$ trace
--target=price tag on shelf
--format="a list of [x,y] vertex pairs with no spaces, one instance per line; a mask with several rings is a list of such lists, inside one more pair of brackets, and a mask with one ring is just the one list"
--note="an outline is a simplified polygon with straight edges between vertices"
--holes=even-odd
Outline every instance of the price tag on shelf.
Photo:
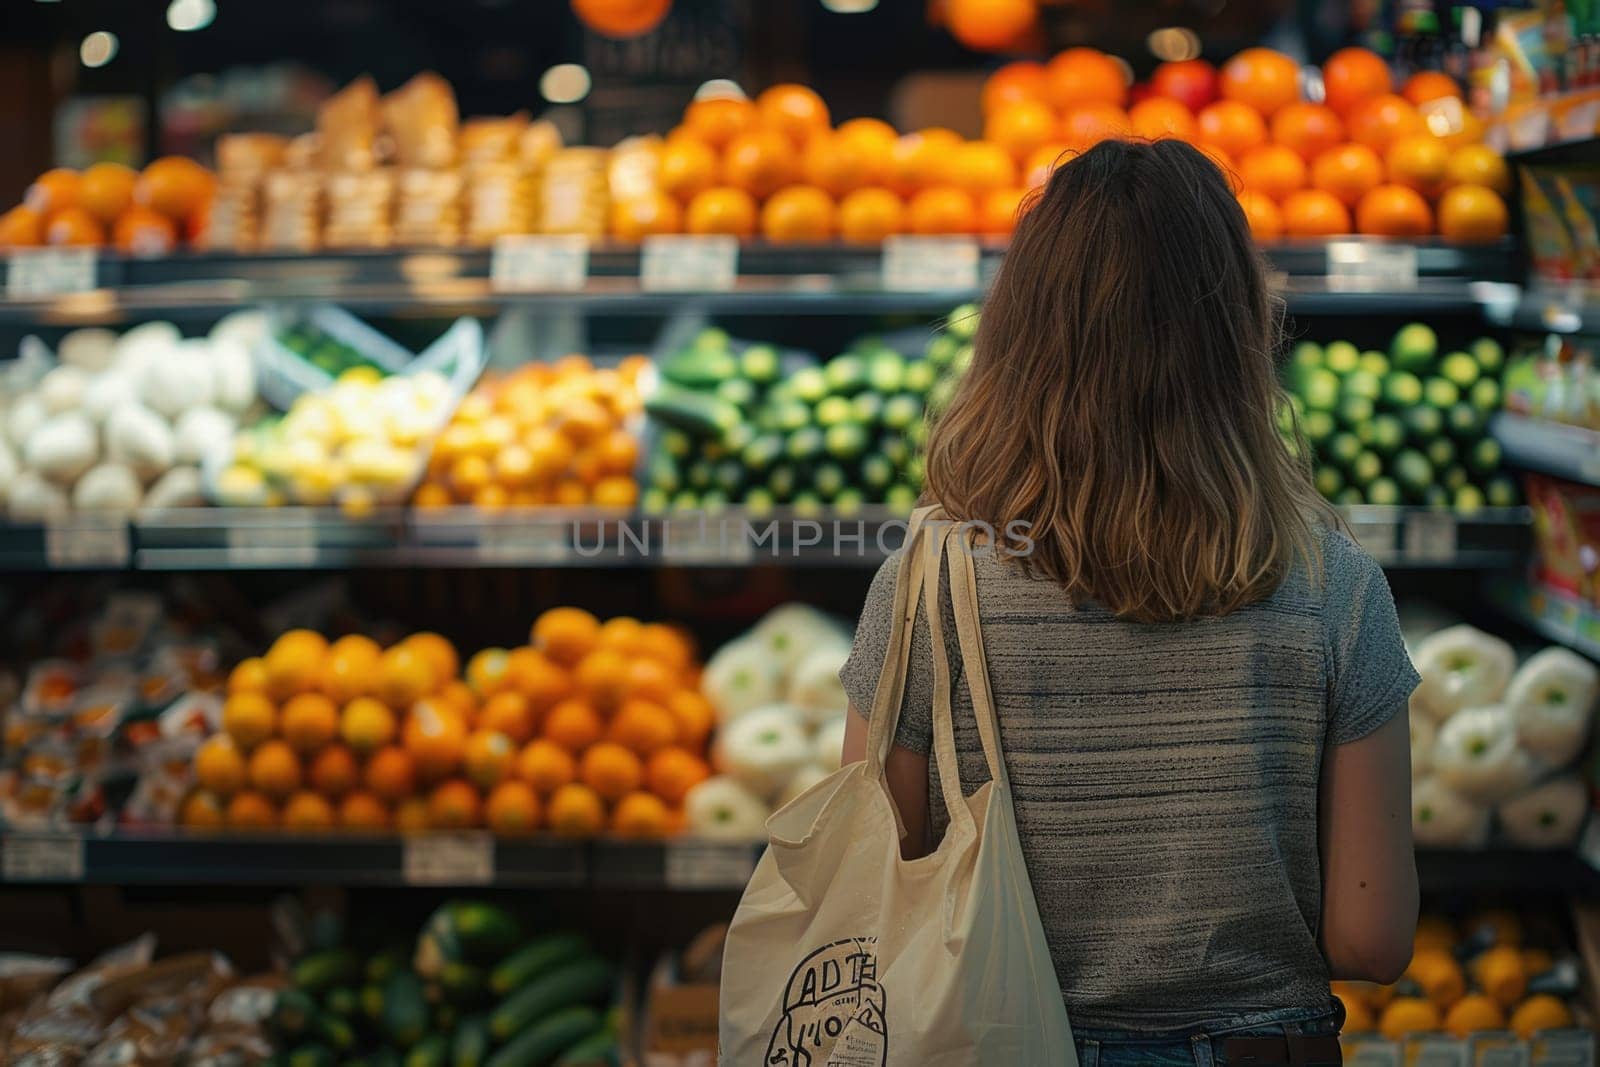
[[494,843],[491,835],[483,833],[439,833],[410,836],[404,839],[401,876],[404,882],[411,885],[458,886],[491,884],[495,878]]
[[757,856],[756,847],[750,844],[684,841],[665,844],[665,862],[664,879],[668,889],[743,889],[754,872]]
[[316,563],[318,552],[316,529],[313,525],[300,523],[270,524],[252,524],[231,525],[227,530],[227,556],[230,564],[249,566],[311,566]]
[[725,235],[659,235],[645,238],[641,248],[640,281],[642,288],[652,291],[725,291],[733,289],[737,280],[739,247],[736,237]]
[[581,289],[587,281],[589,262],[589,241],[584,235],[502,236],[496,240],[491,253],[490,272],[491,289],[498,292],[571,291]]
[[1406,1061],[1407,1067],[1472,1067],[1470,1049],[1465,1041],[1451,1038],[1428,1037],[1415,1039],[1408,1050]]
[[1389,1041],[1360,1039],[1344,1042],[1343,1055],[1345,1067],[1402,1067],[1403,1062],[1399,1043]]
[[1450,562],[1455,558],[1457,550],[1457,524],[1454,516],[1446,512],[1423,511],[1407,513],[1403,530],[1403,555],[1409,563],[1431,563]]
[[50,248],[13,251],[8,258],[7,279],[7,297],[21,299],[85,292],[97,288],[97,252],[91,248]]
[[979,287],[980,255],[977,242],[971,238],[893,235],[883,240],[882,283],[884,289],[894,291],[969,290]]
[[125,521],[118,519],[100,519],[85,516],[48,524],[45,529],[45,553],[48,564],[54,568],[122,568],[128,565],[131,555],[129,530]]
[[1414,245],[1355,241],[1330,241],[1326,247],[1326,278],[1329,289],[1344,291],[1378,291],[1415,288],[1418,280],[1418,254]]
[[1474,1067],[1530,1067],[1530,1051],[1526,1043],[1519,1037],[1511,1035],[1484,1034],[1474,1037]]
[[74,835],[56,835],[30,836],[7,835],[0,842],[0,875],[6,882],[80,882],[84,875],[84,843],[82,838]]
[[1532,1039],[1530,1061],[1532,1067],[1594,1067],[1596,1061],[1595,1038],[1593,1031],[1583,1029],[1574,1029],[1549,1032],[1537,1035]]

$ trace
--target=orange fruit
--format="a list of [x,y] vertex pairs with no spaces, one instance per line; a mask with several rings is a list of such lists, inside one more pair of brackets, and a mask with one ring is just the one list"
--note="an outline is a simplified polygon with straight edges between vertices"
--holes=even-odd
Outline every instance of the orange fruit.
[[1459,86],[1451,76],[1439,71],[1419,71],[1410,76],[1403,87],[1401,94],[1407,101],[1417,107],[1434,100],[1446,98],[1460,98],[1462,94]]
[[886,237],[901,231],[904,226],[905,205],[896,194],[887,189],[874,187],[857,190],[844,197],[837,207],[836,220],[840,238],[845,242],[857,244],[877,244]]
[[1564,1002],[1552,994],[1536,994],[1528,998],[1515,1008],[1510,1017],[1509,1025],[1522,1039],[1529,1040],[1539,1031],[1569,1028],[1574,1024],[1573,1015]]
[[1351,221],[1348,209],[1336,196],[1322,189],[1306,189],[1292,194],[1279,205],[1283,220],[1284,233],[1291,237],[1318,237],[1351,233]]
[[734,137],[755,127],[758,120],[755,104],[741,96],[714,96],[692,100],[685,109],[681,127],[699,140],[715,149],[723,149]]
[[1046,66],[1044,91],[1047,102],[1059,110],[1065,111],[1088,105],[1105,104],[1121,107],[1127,97],[1128,79],[1124,65],[1114,58],[1092,48],[1078,47],[1059,52]]
[[1415,108],[1403,98],[1391,93],[1369,98],[1354,105],[1345,115],[1346,132],[1352,141],[1366,145],[1381,153],[1398,138],[1428,133],[1426,124]]
[[244,786],[246,779],[246,762],[244,754],[228,734],[217,734],[208,738],[197,748],[194,758],[194,768],[196,780],[202,788],[217,796],[224,797],[230,796]]
[[601,459],[603,468],[608,474],[621,475],[631,474],[637,465],[639,453],[639,444],[637,438],[626,429],[619,428],[611,431],[603,438],[597,447],[597,453]]
[[572,694],[573,686],[568,672],[545,656],[532,648],[521,647],[508,654],[507,675],[512,691],[521,694],[526,700],[531,718],[536,718],[556,703]]
[[539,797],[529,785],[521,781],[509,780],[497,785],[488,796],[484,810],[486,824],[491,831],[501,836],[519,836],[532,834],[538,829],[541,814]]
[[418,779],[424,782],[433,782],[452,774],[459,764],[466,739],[465,725],[451,712],[424,701],[414,705],[401,730],[402,743],[413,759]]
[[974,141],[964,144],[954,151],[949,159],[946,177],[949,182],[977,196],[994,189],[1014,187],[1017,180],[1017,168],[1011,154],[1002,146],[985,141]]
[[1025,162],[1023,168],[1023,180],[1030,187],[1039,187],[1047,184],[1055,169],[1078,153],[1063,142],[1057,141],[1040,147]]
[[605,823],[605,804],[593,790],[579,783],[571,783],[561,787],[552,794],[545,805],[546,821],[550,829],[559,836],[572,837],[587,837],[598,833]]
[[977,227],[977,206],[972,196],[964,190],[953,186],[936,186],[917,193],[910,201],[907,211],[907,230],[913,234],[928,235],[964,234],[974,232]]
[[590,746],[579,759],[579,779],[599,796],[609,801],[615,801],[640,787],[643,777],[643,767],[638,756],[627,748],[619,744],[603,741]]
[[675,718],[665,707],[652,701],[640,699],[625,700],[608,726],[606,736],[609,741],[622,745],[644,758],[678,740],[678,731]]
[[111,225],[130,207],[137,173],[127,166],[112,162],[100,162],[92,165],[84,170],[78,182],[78,203],[104,225]]
[[464,499],[470,499],[489,485],[493,477],[493,470],[488,459],[479,455],[466,455],[458,457],[450,467],[449,480],[454,491]]
[[290,630],[275,640],[264,657],[268,694],[278,700],[285,700],[294,695],[313,689],[321,673],[322,661],[328,650],[328,643],[321,635],[309,630]]
[[35,247],[44,243],[44,216],[25,205],[19,205],[0,215],[0,248],[7,249]]
[[1438,1030],[1442,1022],[1439,1010],[1432,1001],[1418,997],[1397,997],[1384,1008],[1379,1018],[1379,1030],[1383,1036],[1391,1040],[1400,1040],[1411,1034],[1433,1032]]
[[650,840],[666,836],[669,832],[670,812],[667,806],[659,797],[647,792],[632,792],[621,798],[613,810],[610,826],[611,831],[619,837]]
[[250,750],[273,735],[276,729],[277,711],[272,702],[262,693],[250,691],[231,694],[224,703],[222,715],[222,728],[242,750]]
[[574,677],[577,687],[594,706],[604,712],[611,710],[619,704],[625,695],[625,684],[629,663],[627,657],[612,649],[600,648],[586,656],[575,668]]
[[332,744],[321,751],[310,762],[308,776],[311,789],[331,798],[338,798],[356,787],[360,780],[361,770],[351,750],[342,744]]
[[656,751],[650,756],[646,766],[646,783],[649,789],[668,803],[675,806],[681,804],[688,791],[711,776],[710,767],[700,758],[684,748],[669,746]]
[[1291,57],[1271,49],[1255,47],[1240,51],[1221,68],[1219,82],[1221,94],[1225,99],[1239,101],[1268,116],[1300,99],[1299,66]]
[[23,204],[43,219],[61,211],[80,206],[81,177],[78,173],[68,168],[54,168],[41,174],[26,189],[23,196]]
[[1477,986],[1503,1008],[1509,1009],[1521,999],[1526,991],[1527,976],[1519,949],[1511,944],[1499,944],[1482,953],[1471,961],[1470,968]]
[[632,659],[626,664],[622,688],[623,698],[637,698],[664,704],[680,687],[679,670],[655,658],[641,657]]
[[610,231],[613,237],[625,242],[637,242],[648,236],[682,232],[682,212],[677,201],[659,190],[654,190],[612,201],[610,216]]
[[111,232],[111,242],[117,249],[130,255],[152,257],[170,254],[177,247],[179,235],[176,224],[165,216],[147,207],[132,205],[117,218]]
[[892,125],[880,119],[869,117],[860,117],[841,123],[833,133],[865,147],[872,152],[880,169],[886,165],[887,159],[899,135]]
[[1316,157],[1311,166],[1311,186],[1333,195],[1344,205],[1353,207],[1370,191],[1382,183],[1384,174],[1381,160],[1374,150],[1364,145],[1350,143],[1331,149]]
[[1287,105],[1273,114],[1270,129],[1272,141],[1296,151],[1308,164],[1320,153],[1336,146],[1344,141],[1343,123],[1332,109],[1323,105],[1301,102]]
[[1400,185],[1386,184],[1369,191],[1357,205],[1355,215],[1358,232],[1393,237],[1411,237],[1428,235],[1434,231],[1434,219],[1426,200],[1414,190]]
[[805,145],[814,134],[827,130],[830,125],[830,116],[827,106],[816,92],[807,87],[796,84],[780,84],[769,87],[755,98],[758,122],[762,127],[783,134],[797,148]]
[[1006,235],[1012,233],[1020,217],[1033,202],[1030,198],[1031,190],[1015,188],[992,190],[984,196],[979,206],[979,230],[985,234]]
[[176,222],[187,222],[209,203],[215,183],[212,175],[196,161],[183,157],[170,156],[160,158],[147,165],[134,185],[132,201],[156,210]]
[[831,236],[834,230],[834,203],[826,192],[814,186],[794,185],[778,191],[762,206],[760,221],[761,234],[769,240],[778,243],[824,242]]
[[441,687],[433,698],[441,706],[452,711],[464,721],[474,718],[478,710],[478,699],[472,688],[458,678]]
[[1418,109],[1431,132],[1440,137],[1452,150],[1482,142],[1487,130],[1486,123],[1457,98],[1441,98],[1421,104]]
[[473,507],[485,510],[500,510],[510,506],[510,493],[505,487],[499,484],[488,484],[477,490],[472,496],[471,503]]
[[486,701],[478,719],[479,729],[502,734],[517,746],[526,743],[533,734],[533,714],[527,698],[520,692],[509,690],[495,694]]
[[1340,1033],[1353,1034],[1369,1033],[1376,1029],[1376,1021],[1370,1008],[1360,1000],[1347,998],[1344,994],[1335,994],[1344,1006],[1345,1018]]
[[250,657],[239,662],[229,675],[226,690],[230,696],[242,692],[264,693],[268,682],[264,661],[259,657]]
[[1218,146],[1201,143],[1194,146],[1216,166],[1229,188],[1235,195],[1242,190],[1242,184],[1239,178],[1234,160],[1230,153]]
[[338,825],[342,829],[359,832],[380,832],[388,829],[390,824],[390,813],[388,807],[372,793],[358,790],[349,793],[342,799],[338,807],[336,817]]
[[528,743],[518,754],[514,769],[515,776],[530,785],[541,795],[548,795],[575,779],[577,772],[577,764],[571,752],[551,740],[539,739]]
[[683,742],[698,747],[703,745],[715,724],[715,712],[709,700],[696,690],[686,689],[673,695],[666,706],[676,721],[679,735]]
[[1443,1024],[1444,1030],[1459,1038],[1466,1038],[1477,1032],[1503,1029],[1506,1023],[1505,1016],[1499,1004],[1489,997],[1481,994],[1469,994],[1456,1001],[1445,1014]]
[[261,793],[252,791],[241,791],[231,798],[224,813],[226,824],[231,830],[263,830],[275,828],[278,823],[278,812],[273,802]]
[[943,9],[945,22],[952,36],[968,48],[983,51],[997,51],[1013,48],[1035,24],[1038,14],[1036,0],[945,0]]
[[178,824],[187,829],[209,831],[221,830],[227,822],[223,804],[216,795],[203,789],[196,789],[183,799],[178,812]]
[[414,760],[407,750],[399,746],[389,745],[374,752],[367,762],[364,772],[363,780],[367,789],[380,799],[390,803],[395,803],[413,794],[416,783]]
[[248,763],[248,778],[252,787],[271,799],[282,799],[300,788],[302,776],[300,762],[293,749],[282,740],[272,739],[262,743],[251,753]]
[[86,210],[76,207],[69,207],[56,212],[47,217],[44,233],[44,243],[55,246],[94,247],[104,244],[105,237],[102,227]]
[[331,743],[337,735],[340,717],[338,707],[322,693],[302,693],[290,699],[282,708],[280,719],[280,731],[285,741],[296,751],[302,754],[314,753]]
[[639,654],[656,660],[676,671],[682,672],[692,667],[696,652],[694,639],[688,631],[678,625],[655,622],[643,625],[637,636],[637,650]]
[[1193,140],[1198,134],[1198,126],[1194,116],[1183,103],[1166,97],[1152,96],[1134,105],[1127,113],[1133,134],[1153,140],[1168,136],[1183,140]]
[[410,635],[401,642],[405,647],[422,656],[430,666],[435,685],[439,685],[456,678],[460,670],[460,659],[454,645],[447,639],[437,633],[422,631]]
[[1126,138],[1132,134],[1132,125],[1127,113],[1117,106],[1108,104],[1093,104],[1077,107],[1067,112],[1063,118],[1059,130],[1062,140],[1070,147],[1078,151],[1085,151],[1102,140],[1110,138]]
[[373,695],[397,711],[402,711],[434,690],[440,681],[434,674],[430,659],[414,646],[401,642],[385,651],[380,658],[376,672],[376,686]]
[[395,830],[402,834],[413,834],[427,831],[431,828],[431,815],[428,799],[424,797],[414,796],[402,800],[394,807],[393,820]]
[[569,699],[556,704],[546,715],[542,728],[542,734],[547,739],[575,754],[581,752],[600,738],[603,731],[603,725],[600,717],[593,707],[581,700]]
[[1262,193],[1276,201],[1305,186],[1307,179],[1307,165],[1298,154],[1286,146],[1269,144],[1253,149],[1242,156],[1238,162],[1237,171],[1244,188]]
[[1005,64],[992,73],[985,81],[982,91],[981,102],[983,112],[987,116],[997,109],[1021,102],[1044,102],[1047,89],[1047,77],[1044,65],[1034,61],[1022,60]]
[[428,797],[429,828],[441,830],[458,830],[471,828],[479,824],[483,812],[478,790],[467,782],[459,779],[451,779],[436,786]]
[[467,737],[462,756],[462,768],[467,779],[485,789],[490,789],[507,777],[511,770],[517,755],[517,748],[508,736],[496,730],[480,728]]
[[1403,136],[1391,143],[1385,153],[1384,160],[1389,182],[1407,186],[1428,197],[1436,196],[1445,182],[1451,152],[1446,144],[1431,134]]
[[986,111],[983,139],[1007,152],[1018,162],[1025,160],[1039,147],[1055,140],[1057,123],[1055,113],[1049,106],[1038,100],[1022,100]]
[[333,642],[321,663],[317,688],[337,704],[344,705],[367,693],[382,653],[377,643],[362,635],[348,635]]
[[1283,235],[1284,227],[1283,215],[1276,203],[1264,193],[1247,189],[1238,194],[1238,200],[1244,213],[1253,238],[1258,242],[1275,240]]
[[891,190],[901,196],[910,196],[922,189],[945,181],[950,157],[964,142],[960,136],[944,128],[929,128],[900,136],[896,141],[889,156],[886,183]]
[[1365,99],[1389,93],[1392,87],[1390,71],[1384,60],[1375,53],[1363,48],[1353,47],[1338,50],[1324,62],[1322,69],[1326,105],[1342,115]]
[[599,646],[612,649],[627,654],[635,651],[640,648],[644,626],[637,618],[630,616],[614,616],[601,624],[597,641]]
[[887,152],[859,137],[853,138],[825,131],[817,134],[805,146],[802,162],[802,172],[806,182],[820,188],[833,197],[840,197],[880,180],[887,168]]
[[1415,952],[1405,972],[1405,977],[1415,983],[1425,997],[1442,1010],[1455,1003],[1465,992],[1465,977],[1455,957],[1448,951],[1436,949],[1424,949]]
[[1221,148],[1233,158],[1238,158],[1248,151],[1267,142],[1267,129],[1260,113],[1248,105],[1236,100],[1220,100],[1209,105],[1200,111],[1197,117],[1198,137],[1204,143]]
[[685,201],[713,186],[717,181],[719,161],[715,150],[705,142],[690,136],[670,138],[661,149],[657,169],[657,180],[663,192]]
[[796,145],[784,136],[770,129],[760,128],[738,135],[725,147],[723,161],[723,179],[728,185],[742,189],[760,201],[798,180],[801,175],[801,161]]
[[593,614],[580,608],[572,607],[557,607],[546,610],[534,622],[530,636],[530,643],[556,664],[571,668],[596,648],[600,633],[600,622]]
[[1511,174],[1502,156],[1488,145],[1475,144],[1459,147],[1453,151],[1447,164],[1446,183],[1451,186],[1458,185],[1476,185],[1485,186],[1503,195],[1509,194],[1511,190]]

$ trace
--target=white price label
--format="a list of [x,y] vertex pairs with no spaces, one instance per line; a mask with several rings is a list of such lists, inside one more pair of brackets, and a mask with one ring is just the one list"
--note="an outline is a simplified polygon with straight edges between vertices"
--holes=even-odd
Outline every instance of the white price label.
[[745,843],[689,842],[670,842],[665,845],[665,883],[669,889],[743,889],[754,872],[757,857],[754,846]]
[[589,264],[589,241],[583,235],[547,235],[543,236],[506,236],[496,239],[491,255],[490,274],[491,288],[496,291],[574,291],[582,288],[587,280]]
[[1397,540],[1398,534],[1397,523],[1390,521],[1364,521],[1357,517],[1351,517],[1348,522],[1351,533],[1364,551],[1380,564],[1391,564],[1398,561]]
[[1361,1039],[1343,1042],[1343,1056],[1346,1067],[1402,1067],[1401,1049],[1397,1042]]
[[8,836],[0,841],[0,873],[7,882],[80,882],[84,875],[84,843],[81,837],[70,835],[48,836]]
[[97,252],[91,248],[50,248],[13,251],[9,256],[7,274],[7,295],[12,298],[32,298],[90,291],[97,287]]
[[119,519],[98,519],[85,516],[47,525],[45,532],[45,549],[47,562],[51,567],[70,568],[119,568],[128,566],[131,555],[130,538],[127,524]]
[[286,523],[281,525],[257,525],[251,524],[232,526],[227,529],[227,553],[229,563],[250,566],[311,566],[315,564],[318,552],[315,525]]
[[894,291],[967,290],[978,288],[980,279],[980,254],[977,242],[970,238],[893,235],[883,242],[882,285],[884,289]]
[[1476,1038],[1474,1067],[1530,1067],[1530,1056],[1528,1046],[1516,1037],[1501,1038],[1494,1035],[1487,1035]]
[[1403,533],[1403,552],[1407,561],[1417,563],[1451,562],[1454,558],[1457,550],[1457,526],[1454,516],[1446,512],[1425,511],[1409,513],[1406,518]]
[[402,878],[409,885],[459,886],[492,884],[494,877],[494,842],[492,836],[484,833],[444,833],[410,836],[403,841]]
[[733,289],[737,280],[739,247],[737,238],[725,235],[686,236],[682,235],[647,236],[641,249],[640,282],[643,289],[655,291],[725,291]]
[[1440,1038],[1424,1038],[1418,1040],[1411,1049],[1407,1067],[1470,1067],[1470,1052],[1467,1043],[1461,1040]]
[[1418,258],[1416,246],[1357,241],[1334,241],[1328,243],[1326,250],[1326,278],[1329,289],[1345,291],[1368,291],[1398,289],[1415,289],[1418,277]]
[[484,560],[561,562],[570,559],[574,554],[569,540],[567,524],[559,522],[530,522],[526,523],[489,523],[478,530],[478,552]]
[[1585,1030],[1562,1030],[1535,1035],[1533,1040],[1530,1061],[1533,1067],[1595,1067],[1595,1038],[1593,1032]]

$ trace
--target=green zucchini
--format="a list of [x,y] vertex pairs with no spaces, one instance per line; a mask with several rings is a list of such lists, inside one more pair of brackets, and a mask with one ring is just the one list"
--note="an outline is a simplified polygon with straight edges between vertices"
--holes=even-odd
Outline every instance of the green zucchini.
[[408,1048],[421,1040],[427,1030],[428,1010],[422,980],[411,971],[397,971],[384,983],[382,1030],[391,1042],[402,1048]]
[[561,1009],[600,1000],[610,992],[612,983],[612,968],[606,961],[596,956],[588,956],[551,971],[522,987],[501,1003],[490,1016],[491,1033],[497,1041],[504,1041],[536,1022]]
[[356,1034],[349,1021],[328,1012],[319,1012],[311,1019],[310,1032],[313,1037],[325,1045],[340,1052],[348,1052],[356,1046]]
[[449,902],[438,908],[426,923],[419,938],[413,964],[418,973],[427,978],[437,978],[448,962],[496,962],[521,939],[520,924],[501,907],[477,902]]
[[501,997],[519,988],[555,968],[581,956],[588,950],[588,940],[583,934],[568,931],[550,934],[537,938],[506,958],[490,972],[488,985],[491,993]]
[[450,1047],[450,1038],[444,1034],[434,1033],[426,1036],[408,1051],[403,1061],[404,1067],[449,1067]]
[[445,965],[436,979],[446,1001],[457,1004],[470,1001],[482,995],[487,989],[487,974],[483,968],[465,962],[450,962]]
[[647,413],[661,423],[695,436],[717,438],[742,421],[742,415],[737,407],[718,397],[663,383],[646,401],[644,406]]
[[451,1067],[483,1067],[491,1048],[491,1039],[487,1016],[475,1016],[462,1021],[454,1036],[451,1052]]
[[402,969],[406,964],[405,954],[399,949],[390,948],[382,950],[368,958],[364,970],[365,981],[370,984],[380,984],[396,971]]
[[319,995],[335,986],[353,984],[361,975],[361,962],[354,952],[347,949],[332,949],[309,954],[296,961],[290,969],[289,977],[291,985],[313,995]]
[[565,1050],[592,1033],[600,1023],[600,1017],[594,1009],[587,1007],[569,1007],[553,1013],[527,1026],[488,1060],[485,1067],[542,1067]]
[[564,1050],[555,1062],[555,1067],[598,1067],[615,1063],[617,1058],[618,1044],[616,1037],[610,1028],[605,1026]]

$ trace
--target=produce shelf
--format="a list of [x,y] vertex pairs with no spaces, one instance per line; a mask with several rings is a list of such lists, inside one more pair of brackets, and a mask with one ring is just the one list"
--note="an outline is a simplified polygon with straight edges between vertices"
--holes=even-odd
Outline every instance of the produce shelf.
[[[179,509],[148,513],[128,522],[84,515],[45,525],[0,525],[0,570],[188,570],[281,569],[329,570],[368,567],[794,567],[875,567],[901,544],[904,516],[881,506],[852,514],[799,515],[783,510],[755,515],[733,508],[716,514],[654,515],[592,509],[482,512],[465,507],[419,511],[395,509],[354,520],[332,510],[215,508]],[[1467,517],[1424,508],[1355,506],[1342,510],[1352,532],[1381,565],[1409,568],[1489,568],[1512,564],[1525,557],[1531,518],[1527,508],[1484,509]]]
[[1590,336],[1600,335],[1600,289],[1591,284],[1574,283],[1566,286],[1537,286],[1507,294],[1482,290],[1484,312],[1489,321],[1506,328],[1545,333],[1576,334]]
[[1600,432],[1547,420],[1502,412],[1491,421],[1490,433],[1501,445],[1506,462],[1510,465],[1588,485],[1600,485]]
[[1490,592],[1495,604],[1513,619],[1534,630],[1547,639],[1571,649],[1593,660],[1600,661],[1600,612],[1568,594],[1525,582],[1500,582],[1491,584]]
[[[433,885],[703,891],[742,890],[761,855],[762,845],[685,839],[665,842],[635,842],[618,840],[570,841],[552,838],[497,839],[485,833],[425,834],[410,836],[226,836],[148,833],[101,836],[12,832],[0,835],[0,881],[6,884],[374,886]],[[1420,851],[1416,859],[1425,892],[1529,889],[1561,893],[1600,890],[1600,875],[1575,852],[1492,849]]]

